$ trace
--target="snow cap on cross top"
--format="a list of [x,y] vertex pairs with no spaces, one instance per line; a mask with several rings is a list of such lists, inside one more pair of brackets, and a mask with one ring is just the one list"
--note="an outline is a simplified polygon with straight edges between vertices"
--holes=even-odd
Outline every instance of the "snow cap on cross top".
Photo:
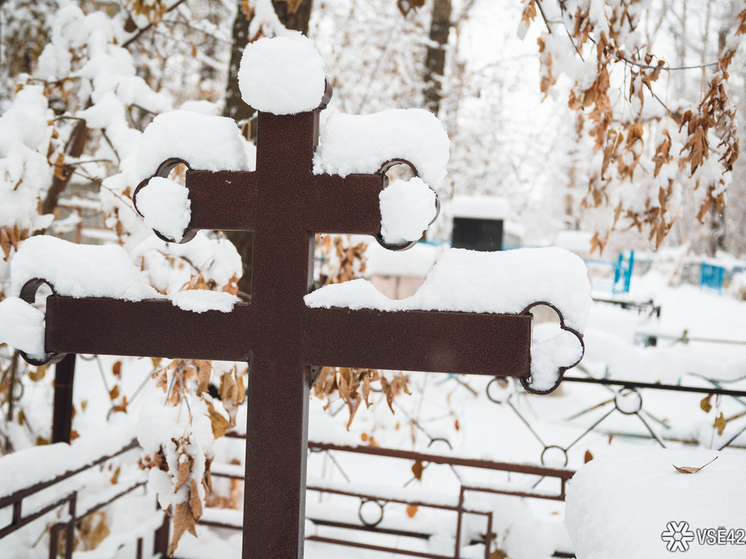
[[281,115],[295,114],[314,110],[322,104],[326,87],[325,83],[324,60],[316,49],[312,40],[298,33],[286,36],[260,39],[247,45],[243,54],[238,74],[239,86],[243,100],[256,110]]

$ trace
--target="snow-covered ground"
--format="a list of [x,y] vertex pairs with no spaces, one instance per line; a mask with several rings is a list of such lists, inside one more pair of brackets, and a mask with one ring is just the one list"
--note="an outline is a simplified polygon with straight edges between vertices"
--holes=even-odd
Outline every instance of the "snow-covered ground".
[[[730,519],[725,528],[744,528],[743,485],[733,471],[743,471],[742,449],[717,451],[744,427],[744,399],[711,397],[709,413],[701,405],[704,395],[643,389],[640,416],[614,411],[615,391],[610,387],[564,382],[556,394],[544,396],[527,395],[514,380],[502,385],[485,376],[451,377],[439,374],[409,373],[410,396],[397,397],[392,415],[382,393],[374,393],[370,410],[361,407],[348,433],[346,404],[337,400],[325,411],[320,400],[311,400],[310,440],[386,447],[498,461],[540,464],[577,470],[590,458],[601,461],[575,488],[570,481],[571,502],[607,522],[578,529],[577,511],[571,528],[580,547],[572,543],[563,522],[565,503],[482,494],[467,497],[467,506],[493,511],[497,546],[513,559],[544,559],[557,550],[586,552],[578,557],[597,558],[607,542],[634,538],[649,557],[667,557],[666,542],[660,538],[668,523],[690,518],[676,516],[677,508],[651,506],[649,512],[632,507],[644,487],[650,502],[672,502],[698,510],[692,529],[718,528],[723,517]],[[629,299],[654,301],[663,308],[660,320],[604,303],[594,303],[585,335],[586,355],[580,367],[568,372],[567,377],[610,376],[616,379],[712,387],[711,378],[727,389],[746,390],[746,345],[703,342],[675,343],[673,339],[660,338],[657,348],[634,345],[636,332],[653,332],[746,342],[746,303],[688,286],[669,289],[659,275],[634,276]],[[536,491],[557,491],[555,482],[522,474],[488,473],[458,466],[426,464],[420,482],[414,478],[412,462],[337,452],[309,454],[308,485],[346,487],[380,496],[432,502],[456,502],[461,484],[475,483],[526,489],[537,482]],[[347,538],[424,552],[452,554],[456,526],[454,513],[423,507],[408,511],[406,504],[387,503],[381,527],[430,534],[429,540],[355,533],[307,523],[307,535]],[[108,413],[115,357],[102,357],[97,360],[77,359],[74,430],[82,436],[76,445],[110,431],[124,441],[135,432],[122,413]],[[141,490],[105,509],[111,534],[128,545],[116,552],[111,543],[75,557],[130,557],[135,533],[149,534],[158,521],[154,496]],[[199,539],[186,535],[179,546],[178,557],[239,557],[240,533],[198,526]],[[27,424],[9,426],[10,433],[28,428],[48,439],[52,391],[50,374],[36,383],[25,379],[22,404]],[[129,415],[135,415],[145,402],[164,397],[151,381],[135,394],[154,369],[150,359],[125,358],[121,368],[120,390],[129,396]],[[132,451],[69,485],[82,484],[81,500],[99,496],[121,465],[118,485],[145,478],[135,465],[139,452]],[[308,492],[308,518],[358,523],[359,499]],[[1,557],[42,557],[44,546],[31,547],[44,531],[40,520],[0,542]],[[462,557],[483,556],[483,545],[476,543],[486,527],[484,516],[465,516]],[[242,440],[222,438],[216,442],[216,466],[244,461]],[[351,549],[317,542],[307,542],[307,558],[351,557]],[[737,557],[741,546],[704,544],[705,557]],[[698,474],[678,474],[672,466],[700,466],[716,454],[720,458]],[[228,480],[215,478],[216,493],[241,501]],[[633,411],[639,403],[637,394],[618,395],[619,409]],[[240,522],[240,512],[208,510],[205,517]],[[630,534],[631,527],[647,518],[656,524],[644,534]],[[646,424],[675,453],[662,455]],[[383,557],[379,552],[355,550],[354,557]],[[714,420],[722,413],[727,422],[720,436]],[[362,514],[377,516],[378,506],[367,504]],[[746,434],[732,441],[731,447],[744,447]],[[19,475],[23,478],[40,475],[31,467]],[[701,487],[720,496],[703,500]],[[588,497],[606,486],[603,499]],[[238,426],[242,429],[246,410],[239,411]],[[11,511],[3,509],[3,523]],[[620,451],[619,458],[604,458]],[[644,479],[665,480],[652,484]]]

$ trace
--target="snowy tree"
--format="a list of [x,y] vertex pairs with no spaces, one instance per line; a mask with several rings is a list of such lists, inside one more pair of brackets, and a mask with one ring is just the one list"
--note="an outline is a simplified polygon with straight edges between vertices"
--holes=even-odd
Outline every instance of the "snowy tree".
[[[720,212],[725,205],[725,191],[731,179],[730,173],[738,157],[739,147],[734,107],[728,96],[728,68],[736,52],[744,26],[745,10],[731,20],[736,24],[723,28],[721,46],[714,64],[705,63],[702,57],[695,64],[711,69],[699,101],[680,104],[666,103],[666,93],[657,86],[662,71],[669,72],[673,68],[654,53],[643,31],[649,20],[643,2],[547,2],[528,0],[524,3],[523,24],[528,27],[540,12],[546,28],[538,40],[542,67],[541,90],[548,94],[561,75],[566,75],[572,83],[567,104],[578,113],[579,129],[594,139],[595,162],[583,206],[596,208],[602,219],[593,240],[595,248],[603,249],[613,228],[633,226],[646,233],[659,246],[681,213],[685,191],[693,192],[695,215],[701,222],[713,206]],[[683,37],[689,37],[685,16],[687,8],[682,6],[678,54],[681,61],[685,56]],[[701,54],[706,57],[708,36]]]

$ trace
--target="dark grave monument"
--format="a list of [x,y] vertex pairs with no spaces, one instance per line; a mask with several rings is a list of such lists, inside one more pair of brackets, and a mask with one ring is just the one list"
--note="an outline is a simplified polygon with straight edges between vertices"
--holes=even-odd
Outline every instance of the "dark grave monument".
[[[321,105],[313,111],[288,116],[259,112],[256,172],[240,172],[187,170],[186,183],[191,201],[191,220],[185,239],[196,229],[254,231],[252,303],[237,303],[231,313],[212,311],[196,313],[180,309],[167,300],[126,301],[107,298],[74,298],[53,293],[46,301],[45,361],[53,363],[76,353],[245,361],[249,362],[243,545],[243,559],[303,557],[309,388],[321,366],[333,366],[519,377],[530,391],[531,316],[527,309],[521,314],[479,314],[466,312],[353,310],[345,308],[308,308],[303,299],[312,289],[315,233],[350,233],[380,236],[379,192],[387,185],[385,162],[377,174],[340,176],[312,174],[312,161],[318,138],[319,114],[332,95],[329,87]],[[43,278],[26,283],[20,296],[31,303]],[[158,168],[157,175],[165,177],[182,160],[169,159]]]

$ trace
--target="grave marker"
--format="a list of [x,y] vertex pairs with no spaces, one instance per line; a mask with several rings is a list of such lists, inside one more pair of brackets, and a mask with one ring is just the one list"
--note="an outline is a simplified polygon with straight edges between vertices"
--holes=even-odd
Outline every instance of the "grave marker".
[[[259,112],[256,172],[240,172],[187,170],[186,183],[191,201],[191,219],[185,240],[201,229],[250,230],[254,232],[252,303],[237,303],[231,313],[212,311],[197,313],[180,309],[167,300],[126,301],[107,298],[75,298],[54,294],[47,299],[45,346],[48,360],[57,361],[67,354],[78,353],[248,361],[248,419],[246,443],[243,557],[303,557],[309,387],[315,367],[330,366],[476,374],[521,377],[526,387],[531,368],[531,316],[527,309],[521,314],[481,314],[462,312],[353,310],[345,308],[309,308],[303,298],[312,290],[315,233],[352,233],[379,236],[381,225],[378,194],[388,184],[385,174],[389,161],[376,174],[339,176],[313,174],[312,161],[318,138],[319,114],[332,95],[329,87],[319,108],[290,116]],[[31,302],[42,279],[30,281],[20,295]],[[157,176],[166,176],[181,160],[169,159],[158,168]]]

